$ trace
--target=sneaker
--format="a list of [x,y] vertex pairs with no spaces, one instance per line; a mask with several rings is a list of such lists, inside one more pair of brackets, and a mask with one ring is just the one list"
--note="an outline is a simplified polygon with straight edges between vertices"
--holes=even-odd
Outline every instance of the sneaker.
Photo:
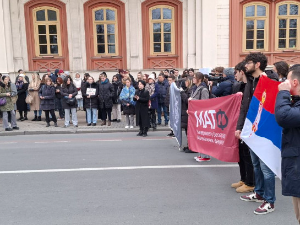
[[196,160],[202,158],[201,156],[195,156],[194,159]]
[[92,126],[96,126],[96,123],[92,123]]
[[12,127],[13,130],[19,130],[19,127]]
[[5,131],[13,131],[13,129],[11,128],[5,128]]
[[130,126],[125,126],[125,129],[128,129],[129,127]]
[[262,215],[267,214],[274,211],[275,209],[274,204],[272,204],[266,201],[264,201],[262,205],[257,208],[254,212],[254,213],[258,215]]
[[233,188],[238,188],[242,186],[243,184],[244,186],[244,182],[242,181],[240,181],[236,183],[232,183],[231,186]]
[[211,161],[211,158],[204,158],[200,157],[195,160],[198,162],[205,162],[208,161],[206,162]]
[[253,186],[249,186],[245,184],[243,184],[243,185],[237,188],[236,187],[236,192],[240,193],[244,193],[253,192],[254,191],[254,187]]
[[175,137],[174,133],[172,132],[168,134],[167,133],[167,137]]
[[242,196],[240,198],[241,200],[249,202],[264,202],[264,200],[261,196],[256,193],[253,193],[248,195]]
[[74,125],[75,128],[79,127],[77,126],[79,125]]
[[133,129],[135,127],[131,126],[130,125],[130,129]]
[[70,126],[64,125],[63,128],[68,128]]
[[91,123],[88,123],[87,126],[91,126]]

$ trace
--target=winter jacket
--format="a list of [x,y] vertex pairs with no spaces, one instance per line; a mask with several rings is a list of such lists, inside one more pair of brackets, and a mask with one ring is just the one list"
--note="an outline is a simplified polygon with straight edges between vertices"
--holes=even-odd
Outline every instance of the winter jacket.
[[22,111],[27,111],[27,105],[25,101],[26,97],[26,92],[28,89],[28,85],[29,85],[26,80],[21,87],[19,85],[19,89],[17,86],[18,99],[16,103],[17,107],[17,110]]
[[113,88],[114,88],[114,92],[112,100],[113,100],[113,104],[120,104],[119,99],[119,97],[123,87],[123,85],[121,81],[115,81],[117,82],[112,82]]
[[158,81],[157,83],[158,87],[158,103],[161,104],[165,103],[165,99],[168,91],[168,87],[169,85],[167,79],[163,79],[165,80],[162,82]]
[[11,96],[9,97],[5,95],[8,93],[12,94],[12,90],[10,85],[6,86],[4,84],[4,87],[1,86],[0,89],[0,98],[5,98],[6,100],[6,104],[4,106],[0,106],[0,110],[3,112],[6,112],[14,110],[14,104],[13,104]]
[[150,123],[148,111],[149,98],[150,100],[149,92],[144,89],[140,90],[137,90],[135,94],[135,95],[139,96],[139,97],[138,101],[135,97],[134,99],[136,102],[135,113],[136,111],[136,125],[139,126],[144,127],[142,128],[149,127],[150,125]]
[[188,116],[187,112],[188,108],[188,100],[191,95],[192,91],[192,89],[190,88],[186,88],[186,90],[180,92],[181,96],[181,128],[187,129],[188,125]]
[[55,109],[55,88],[54,86],[44,85],[40,88],[39,92],[39,96],[41,96],[45,98],[46,99],[41,99],[40,106],[40,110],[50,110]]
[[229,76],[225,78],[226,80],[220,83],[219,84],[218,86],[214,86],[212,92],[212,94],[216,96],[216,97],[220,97],[230,95],[232,94],[232,86],[234,82],[234,76],[230,76],[232,75]]
[[[151,106],[150,104],[150,109],[158,109],[158,85],[157,83],[155,83],[151,85],[154,85],[154,93],[150,96]],[[145,89],[149,92],[148,88],[150,85],[149,83],[147,84]]]
[[[135,88],[132,86],[129,87],[129,88],[126,86],[125,85],[120,94],[119,99],[123,107],[123,111],[124,115],[134,115],[135,113],[135,106],[136,102],[133,99],[133,98],[135,94]],[[126,105],[129,104],[129,106]]]
[[[82,87],[82,95],[84,99],[84,108],[90,108],[88,109],[94,108],[98,108],[98,97],[99,93],[98,86],[96,83],[89,84],[87,81]],[[95,90],[95,95],[91,95],[90,98],[87,98],[88,94],[86,93],[88,88],[96,89]]]
[[81,99],[83,98],[82,93],[81,86],[82,82],[81,78],[75,78],[73,81],[73,83],[77,89],[78,93],[76,96],[76,99]]
[[[61,104],[62,102],[62,108],[65,109],[77,108],[77,101],[75,97],[78,93],[77,89],[73,83],[69,84],[71,85],[63,85],[61,89],[62,100]],[[70,106],[72,105],[67,104],[67,101],[69,94],[72,94],[72,98],[75,98],[76,103],[75,104],[75,105]]]
[[286,196],[292,196],[300,198],[300,138],[300,100],[299,98],[291,103],[291,97],[289,91],[280,91],[277,96],[276,100],[275,111],[275,117],[278,124],[283,128],[282,137],[281,155],[282,157],[281,167],[282,173],[282,194]]
[[114,89],[112,85],[107,78],[106,81],[98,83],[99,95],[99,106],[101,109],[104,108],[108,109],[113,107],[113,101],[112,99],[114,95]]
[[28,90],[29,92],[28,93],[33,99],[31,103],[30,104],[30,110],[39,110],[40,106],[39,90],[40,88],[40,81],[34,82],[33,80],[29,85]]
[[209,92],[207,88],[206,87],[202,82],[199,86],[194,85],[192,88],[192,92],[190,97],[195,100],[208,99],[209,99]]
[[232,94],[234,94],[240,92],[244,92],[245,87],[246,83],[242,82],[239,82],[237,81],[233,83],[232,90]]

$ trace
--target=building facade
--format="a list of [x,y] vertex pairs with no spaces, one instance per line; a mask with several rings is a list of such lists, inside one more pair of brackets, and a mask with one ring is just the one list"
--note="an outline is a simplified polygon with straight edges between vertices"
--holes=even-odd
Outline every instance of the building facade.
[[0,67],[0,72],[13,74],[19,69],[44,72],[48,69],[52,71],[58,68],[74,72],[97,74],[101,71],[106,71],[114,73],[121,68],[133,71],[155,71],[167,68],[211,68],[217,66],[233,66],[241,60],[250,52],[265,52],[269,59],[269,65],[281,60],[285,60],[292,64],[299,63],[300,44],[299,14],[300,0],[287,1],[275,0],[128,0],[0,0]]

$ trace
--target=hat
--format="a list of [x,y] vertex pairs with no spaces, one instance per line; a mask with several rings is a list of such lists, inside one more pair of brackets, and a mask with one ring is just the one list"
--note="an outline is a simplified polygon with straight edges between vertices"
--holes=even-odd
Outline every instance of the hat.
[[25,77],[25,75],[24,74],[20,74],[19,77]]
[[138,83],[142,83],[144,87],[146,86],[146,82],[143,80],[139,80]]
[[68,75],[66,76],[70,75],[70,72],[68,71],[63,72],[66,74],[64,75]]
[[227,76],[234,76],[234,69],[232,68],[225,68],[223,72],[223,74],[225,74]]
[[63,70],[59,70],[58,74],[59,72],[60,74],[65,72]]
[[154,74],[150,74],[148,78],[149,79],[153,79],[155,82],[155,78]]
[[47,72],[51,72],[50,69],[47,69]]

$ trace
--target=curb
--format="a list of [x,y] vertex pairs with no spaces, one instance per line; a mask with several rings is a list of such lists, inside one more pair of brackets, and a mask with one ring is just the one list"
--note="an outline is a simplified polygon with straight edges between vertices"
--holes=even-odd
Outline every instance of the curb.
[[[130,132],[137,132],[140,130],[136,128],[132,129],[119,128],[105,129],[82,129],[78,128],[80,129],[68,130],[51,130],[45,131],[34,130],[6,132],[0,132],[0,137],[3,136],[3,137],[8,136],[30,135],[36,135],[55,134],[79,134],[98,133],[111,133]],[[157,131],[170,131],[170,128],[168,127],[164,127],[162,128],[157,128],[156,132]],[[150,132],[153,132],[151,129]]]

